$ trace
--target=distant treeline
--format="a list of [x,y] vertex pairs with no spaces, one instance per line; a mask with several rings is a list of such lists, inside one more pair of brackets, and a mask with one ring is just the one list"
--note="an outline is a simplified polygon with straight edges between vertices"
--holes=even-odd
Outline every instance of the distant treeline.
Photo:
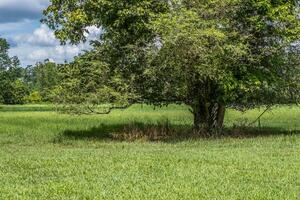
[[9,45],[6,40],[0,38],[0,104],[21,104],[30,103],[53,102],[54,94],[57,88],[59,81],[58,65],[48,60],[41,62],[36,63],[34,66],[21,67],[18,57],[9,57],[8,53]]
[[1,80],[3,83],[1,91],[0,102],[4,104],[20,104],[31,103],[52,102],[56,91],[58,86],[59,80],[58,65],[47,60],[43,62],[40,62],[33,66],[28,66],[24,68],[17,66],[10,68],[3,73],[0,74],[5,76],[3,81],[1,76]]

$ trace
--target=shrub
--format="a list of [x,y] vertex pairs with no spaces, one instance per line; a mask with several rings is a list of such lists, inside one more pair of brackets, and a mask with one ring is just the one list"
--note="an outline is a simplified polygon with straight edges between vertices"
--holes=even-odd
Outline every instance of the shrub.
[[32,92],[27,96],[23,99],[27,102],[25,103],[40,103],[42,102],[42,98],[41,94],[37,91],[34,91]]

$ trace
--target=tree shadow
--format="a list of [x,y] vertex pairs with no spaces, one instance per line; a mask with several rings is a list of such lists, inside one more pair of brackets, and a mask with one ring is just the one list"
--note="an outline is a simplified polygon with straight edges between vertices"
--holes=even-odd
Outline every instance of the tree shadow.
[[59,142],[62,140],[67,140],[65,139],[72,140],[83,140],[87,139],[100,140],[106,140],[113,139],[111,134],[119,130],[124,126],[120,124],[112,125],[107,125],[101,124],[101,125],[97,127],[93,127],[89,129],[85,130],[66,130],[59,134],[59,135],[56,139],[55,137],[55,142]]
[[66,130],[61,133],[54,139],[54,143],[62,143],[75,140],[92,141],[126,141],[130,142],[137,141],[162,142],[171,143],[189,140],[235,138],[240,139],[260,137],[281,136],[297,135],[300,134],[300,130],[287,130],[279,128],[269,127],[255,128],[257,127],[242,127],[226,128],[220,133],[206,133],[203,131],[195,131],[191,126],[185,125],[158,124],[131,123],[129,124],[110,124],[112,125],[105,124],[85,130]]

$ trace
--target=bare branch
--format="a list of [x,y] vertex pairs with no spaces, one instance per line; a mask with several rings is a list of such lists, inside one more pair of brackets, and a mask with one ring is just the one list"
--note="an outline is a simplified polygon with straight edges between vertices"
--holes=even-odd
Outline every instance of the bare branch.
[[127,104],[129,105],[119,106],[114,106],[107,108],[107,111],[103,111],[103,112],[96,111],[92,108],[88,106],[89,107],[87,107],[90,112],[90,114],[98,114],[100,115],[109,114],[114,110],[119,110],[117,109],[122,110],[123,110],[128,108],[132,106],[134,104]]
[[261,114],[260,114],[258,118],[248,125],[250,125],[250,126],[254,124],[261,119],[261,118],[266,112],[270,110],[272,106],[270,105],[268,106],[267,107]]

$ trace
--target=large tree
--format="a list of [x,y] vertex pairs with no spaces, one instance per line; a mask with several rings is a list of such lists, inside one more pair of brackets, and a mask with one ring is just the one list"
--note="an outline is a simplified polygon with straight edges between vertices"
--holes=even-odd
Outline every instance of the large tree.
[[[175,0],[171,1],[151,0],[130,1],[124,0],[107,1],[109,0],[63,1],[51,0],[52,4],[45,10],[46,17],[45,22],[56,31],[56,36],[64,43],[68,41],[75,43],[85,40],[85,36],[89,26],[96,26],[102,29],[103,33],[99,40],[94,42],[94,50],[70,65],[76,72],[72,74],[73,80],[63,84],[69,86],[71,82],[77,90],[68,90],[66,103],[79,104],[90,102],[91,96],[101,100],[120,104],[129,105],[135,102],[144,102],[159,105],[173,103],[184,103],[190,106],[195,119],[194,123],[196,128],[222,128],[224,119],[225,107],[232,106],[243,108],[259,105],[296,102],[299,96],[299,66],[298,49],[294,47],[300,36],[300,29],[297,1],[278,0],[274,1],[266,0]],[[84,89],[87,78],[78,72],[89,69],[91,73],[86,76],[95,78],[93,82],[97,89],[88,90]],[[95,94],[78,100],[78,90],[85,94]],[[94,111],[88,107],[89,113]],[[129,98],[115,98],[124,96]],[[96,76],[91,75],[95,72]]]
[[196,127],[220,128],[223,124],[225,108],[230,105],[239,108],[247,108],[262,105],[272,105],[280,103],[295,103],[299,97],[299,50],[293,47],[299,38],[299,21],[297,13],[298,5],[293,1],[244,1],[199,1],[181,1],[181,5],[175,4],[171,12],[162,15],[154,24],[157,28],[162,45],[160,49],[154,52],[153,62],[147,72],[150,86],[156,97],[161,97],[161,100],[179,100],[191,106],[194,117],[194,123]]

